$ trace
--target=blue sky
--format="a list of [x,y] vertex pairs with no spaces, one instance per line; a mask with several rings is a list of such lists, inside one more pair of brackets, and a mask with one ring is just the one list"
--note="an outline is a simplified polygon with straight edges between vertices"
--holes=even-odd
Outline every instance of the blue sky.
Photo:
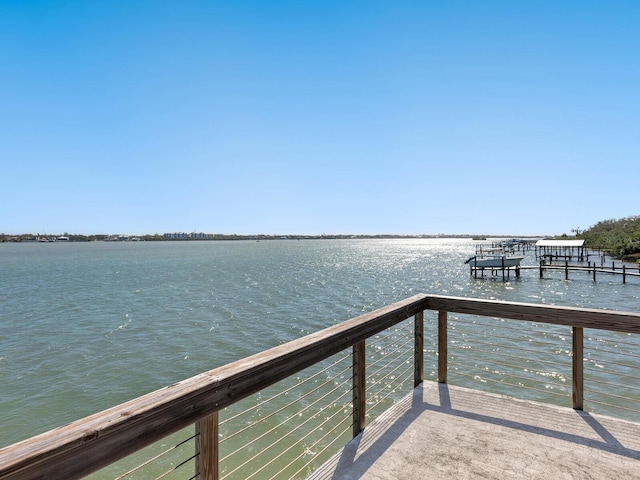
[[640,214],[640,27],[640,2],[632,1],[259,1],[0,1],[0,233],[148,233],[182,231],[237,234],[404,234],[473,233],[530,235],[571,233],[571,228],[586,228],[602,220]]

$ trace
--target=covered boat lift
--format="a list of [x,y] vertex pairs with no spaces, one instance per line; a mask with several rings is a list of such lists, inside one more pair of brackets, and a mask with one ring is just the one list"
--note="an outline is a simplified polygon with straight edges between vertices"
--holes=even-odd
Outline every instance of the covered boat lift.
[[585,240],[581,239],[565,240],[553,240],[541,239],[536,242],[536,256],[543,259],[547,259],[553,262],[553,259],[576,260],[581,262],[585,261],[586,253],[584,245]]

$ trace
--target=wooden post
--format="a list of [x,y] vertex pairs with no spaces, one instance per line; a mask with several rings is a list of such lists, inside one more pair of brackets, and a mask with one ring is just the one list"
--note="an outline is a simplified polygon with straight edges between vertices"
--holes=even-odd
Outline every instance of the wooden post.
[[624,263],[622,267],[622,272],[623,284],[626,283],[626,266]]
[[365,369],[366,355],[365,341],[363,340],[353,346],[353,436],[354,438],[364,430],[366,422],[366,371]]
[[539,278],[542,279],[543,277],[543,262],[544,262],[541,258],[540,263],[539,274]]
[[196,467],[195,480],[219,480],[219,474],[218,462],[219,458],[219,445],[218,441],[219,433],[219,411],[211,414],[196,422],[196,435],[195,439],[196,457],[195,465]]
[[596,265],[594,261],[593,268],[593,281],[596,281]]
[[572,335],[573,359],[572,364],[573,408],[579,410],[583,410],[584,396],[583,360],[583,327],[573,327]]
[[438,382],[443,383],[447,383],[447,325],[448,313],[445,311],[439,311],[438,314]]
[[424,381],[424,312],[422,311],[414,315],[414,388]]

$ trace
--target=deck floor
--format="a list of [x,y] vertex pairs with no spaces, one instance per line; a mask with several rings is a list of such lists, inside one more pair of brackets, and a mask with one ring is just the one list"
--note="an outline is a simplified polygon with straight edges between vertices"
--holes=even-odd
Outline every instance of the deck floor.
[[431,382],[425,382],[373,422],[357,437],[311,476],[309,480],[400,479],[554,479],[640,479],[640,424],[560,407]]

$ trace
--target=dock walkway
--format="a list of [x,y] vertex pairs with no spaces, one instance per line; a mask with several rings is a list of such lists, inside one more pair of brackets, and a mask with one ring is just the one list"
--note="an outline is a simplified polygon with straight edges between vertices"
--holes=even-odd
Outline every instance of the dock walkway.
[[309,480],[402,479],[523,479],[640,479],[640,424],[561,407],[502,396],[434,382],[425,382],[373,422],[357,437],[309,477]]

